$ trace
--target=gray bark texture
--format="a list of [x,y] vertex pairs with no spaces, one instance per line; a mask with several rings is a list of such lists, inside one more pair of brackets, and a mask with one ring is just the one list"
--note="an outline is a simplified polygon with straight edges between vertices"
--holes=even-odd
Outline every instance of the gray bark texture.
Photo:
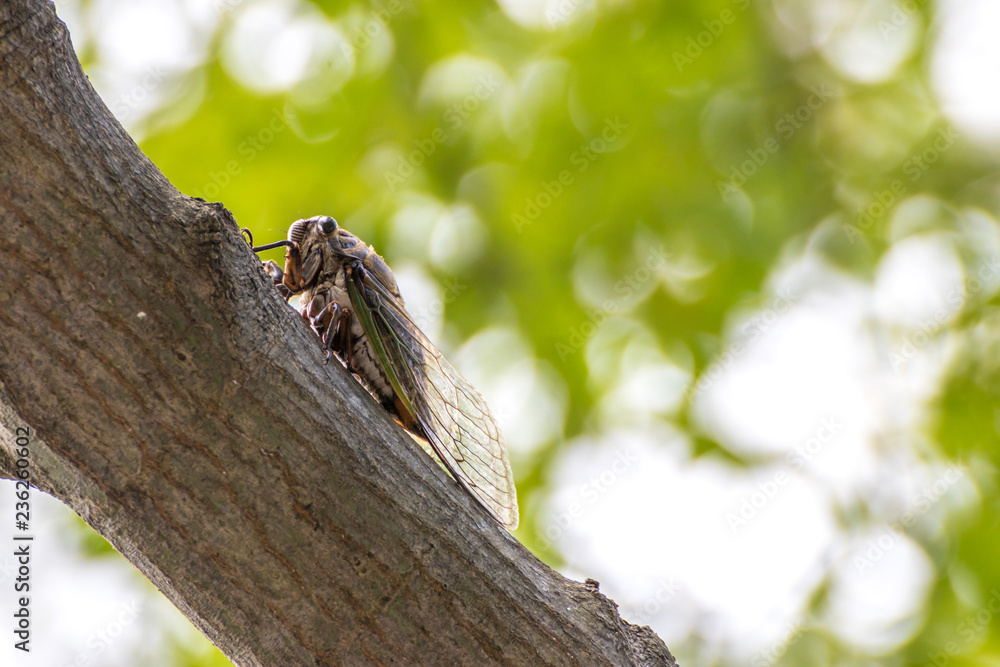
[[629,625],[595,585],[569,581],[543,564],[500,527],[436,465],[337,362],[324,366],[317,338],[275,292],[227,209],[180,194],[126,134],[87,81],[53,5],[42,0],[3,0],[0,11],[0,475],[14,477],[14,429],[29,427],[31,484],[69,505],[144,574],[237,665],[675,665],[666,645],[648,628]]

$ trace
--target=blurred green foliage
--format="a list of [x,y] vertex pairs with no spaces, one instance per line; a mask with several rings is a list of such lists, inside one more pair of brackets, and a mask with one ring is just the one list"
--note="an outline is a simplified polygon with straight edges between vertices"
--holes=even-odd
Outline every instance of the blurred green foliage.
[[[456,344],[499,322],[520,332],[538,361],[553,370],[567,391],[559,436],[516,459],[515,470],[524,517],[517,537],[555,566],[563,557],[538,537],[538,504],[547,487],[549,467],[568,438],[596,429],[594,409],[605,388],[587,365],[584,346],[571,342],[600,312],[579,286],[597,282],[615,299],[631,289],[626,281],[659,245],[667,250],[674,279],[620,306],[646,327],[673,362],[698,377],[721,351],[726,323],[734,312],[762,301],[765,281],[789,255],[809,246],[846,274],[867,282],[892,241],[891,211],[904,197],[931,194],[945,208],[976,207],[997,215],[997,156],[960,137],[936,153],[933,163],[914,163],[951,130],[930,85],[934,6],[916,2],[902,17],[916,44],[887,77],[866,84],[844,74],[821,49],[782,47],[775,5],[745,1],[552,3],[566,11],[533,26],[518,25],[493,1],[418,3],[397,0],[387,3],[291,3],[295,18],[314,17],[337,27],[341,41],[308,65],[299,83],[261,92],[233,71],[237,25],[255,3],[219,3],[204,62],[163,82],[174,96],[132,123],[145,151],[181,192],[224,203],[261,244],[282,238],[291,220],[324,213],[379,249],[391,264],[415,260],[441,283],[454,279],[468,288],[446,306],[447,335]],[[1000,588],[997,465],[1000,400],[1000,323],[996,296],[968,302],[960,318],[937,335],[954,337],[959,349],[927,414],[927,432],[945,458],[970,465],[981,496],[978,509],[952,517],[941,535],[914,535],[931,556],[938,575],[920,630],[896,656],[864,656],[828,633],[805,631],[782,659],[782,664],[998,664],[1000,634],[993,614],[967,636],[965,626]],[[690,432],[698,454],[741,459],[692,426],[685,403],[660,418]],[[692,636],[690,647],[670,646],[707,664],[726,662]],[[924,230],[961,230],[946,214],[927,221]],[[415,245],[400,242],[408,230],[435,236]],[[86,67],[102,63],[97,48],[81,53]],[[815,610],[824,606],[822,590],[811,602]],[[449,229],[459,250],[447,250]],[[941,653],[953,641],[961,654]]]

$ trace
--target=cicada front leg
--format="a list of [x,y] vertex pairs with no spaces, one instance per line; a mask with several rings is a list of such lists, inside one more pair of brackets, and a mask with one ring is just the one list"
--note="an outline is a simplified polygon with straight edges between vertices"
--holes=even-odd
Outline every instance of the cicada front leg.
[[[305,282],[302,275],[302,265],[299,247],[297,243],[290,241],[280,241],[262,246],[251,247],[252,251],[256,253],[283,246],[287,248],[285,266],[283,271],[274,261],[270,260],[263,263],[265,270],[282,295],[287,299],[292,295],[302,292],[305,288]],[[248,230],[244,228],[244,232],[252,242],[252,236]]]
[[301,256],[298,244],[290,242],[287,244],[283,283],[293,293],[301,292],[305,288],[305,284],[302,274],[302,267]]
[[263,261],[263,268],[272,281],[272,283],[287,302],[293,296],[293,292],[284,284],[284,271],[272,260]]
[[272,260],[267,260],[262,264],[265,271],[271,279],[273,284],[278,285],[283,283],[284,273],[277,263]]
[[325,353],[324,364],[328,362],[333,352],[337,352],[350,368],[352,361],[351,357],[350,332],[352,316],[351,308],[336,301],[329,292],[324,291],[315,294],[308,304],[303,308],[302,314],[316,331],[320,333],[320,337],[323,343]]

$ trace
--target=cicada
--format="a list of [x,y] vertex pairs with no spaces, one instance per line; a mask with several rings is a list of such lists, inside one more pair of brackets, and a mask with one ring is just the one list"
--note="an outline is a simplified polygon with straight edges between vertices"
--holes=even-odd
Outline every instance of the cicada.
[[265,269],[283,296],[300,295],[300,312],[320,337],[327,358],[334,354],[408,430],[426,439],[442,466],[503,526],[512,531],[518,524],[518,509],[512,473],[500,429],[484,398],[443,356],[415,324],[406,309],[391,270],[375,250],[338,225],[332,216],[318,216],[293,222],[288,231],[287,240],[252,248],[255,253],[285,245],[286,255],[284,270],[272,261],[264,262]]

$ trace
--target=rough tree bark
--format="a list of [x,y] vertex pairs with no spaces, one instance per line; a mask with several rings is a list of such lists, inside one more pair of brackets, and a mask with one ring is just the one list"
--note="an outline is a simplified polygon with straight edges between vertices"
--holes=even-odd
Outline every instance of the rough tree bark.
[[0,472],[14,476],[14,428],[30,427],[32,481],[36,487],[62,500],[102,534],[238,665],[376,664],[467,665],[673,665],[673,657],[655,633],[621,621],[615,605],[590,585],[569,581],[545,566],[495,523],[434,464],[337,363],[323,366],[316,338],[276,295],[226,209],[186,197],[173,188],[118,124],[86,80],[52,4],[40,0],[5,0],[0,6],[0,352]]

